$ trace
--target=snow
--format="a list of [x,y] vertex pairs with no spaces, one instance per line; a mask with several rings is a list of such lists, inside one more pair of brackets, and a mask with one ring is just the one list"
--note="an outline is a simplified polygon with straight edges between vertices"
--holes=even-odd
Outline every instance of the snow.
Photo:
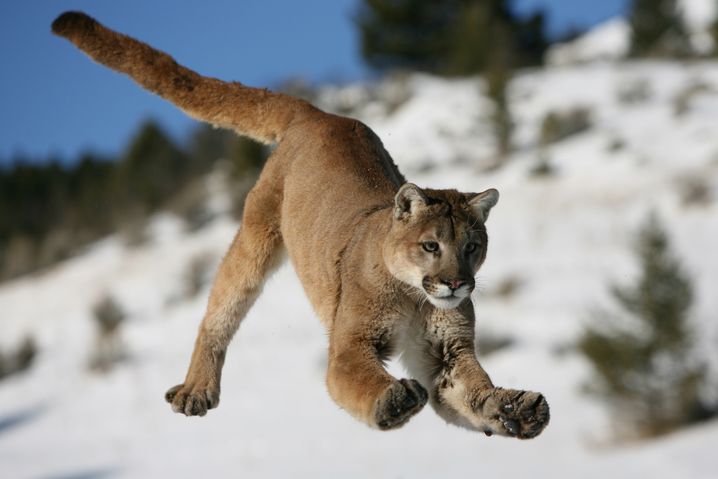
[[716,17],[716,12],[717,6],[715,1],[711,0],[680,0],[679,4],[679,8],[686,24],[689,30],[695,32],[709,29]]
[[626,19],[622,18],[614,18],[603,23],[571,42],[556,45],[551,47],[547,53],[546,60],[548,64],[559,66],[568,64],[589,62],[599,60],[614,60],[623,58],[629,53],[630,33],[630,28]]
[[[627,19],[622,17],[614,17],[595,27],[572,41],[551,46],[546,53],[546,64],[558,66],[599,61],[613,61],[626,58],[630,49],[631,30]],[[678,13],[682,18],[692,46],[697,53],[703,55],[709,55],[713,50],[714,44],[710,29],[715,20],[718,13],[718,6],[714,0],[679,0],[677,3]]]
[[710,53],[714,46],[714,41],[709,31],[716,18],[717,8],[716,2],[712,0],[681,0],[679,3],[679,9],[686,25],[692,43],[697,52],[705,54]]
[[[653,478],[715,478],[718,422],[712,421],[656,440],[617,447],[611,444],[608,411],[580,390],[590,377],[590,367],[570,347],[596,308],[610,305],[609,284],[628,284],[637,270],[631,250],[634,233],[651,210],[658,212],[697,287],[693,315],[702,349],[715,356],[718,342],[718,248],[718,64],[707,62],[682,64],[645,62],[620,64],[596,63],[523,72],[512,83],[510,95],[516,128],[516,150],[504,167],[488,171],[483,167],[491,163],[490,108],[480,79],[444,80],[418,74],[398,81],[409,94],[390,109],[381,105],[357,85],[325,93],[325,107],[342,96],[378,134],[409,179],[420,185],[478,191],[495,186],[502,195],[488,222],[490,246],[476,296],[478,335],[510,336],[512,345],[481,360],[497,385],[543,391],[552,407],[552,421],[540,438],[524,442],[468,432],[445,424],[428,408],[398,431],[379,433],[355,421],[330,400],[324,384],[326,337],[289,265],[272,277],[229,349],[223,376],[222,404],[203,418],[187,418],[173,413],[163,399],[164,390],[183,379],[208,290],[191,299],[182,296],[185,270],[194,256],[208,254],[218,263],[238,225],[228,217],[219,182],[214,178],[213,221],[200,231],[188,233],[178,219],[164,214],[153,219],[148,243],[131,249],[117,236],[99,242],[77,257],[43,273],[0,285],[0,348],[6,350],[30,333],[37,340],[40,353],[30,370],[0,382],[0,477],[264,477],[446,477],[451,474],[520,475],[593,478],[649,476]],[[88,371],[87,364],[95,336],[91,316],[92,303],[110,292],[130,314],[121,336],[130,358],[105,375]],[[548,111],[589,107],[593,128],[540,151],[537,145],[540,122]],[[686,176],[705,182],[713,198],[705,204],[683,204],[680,186]],[[508,277],[520,280],[518,292],[505,299],[493,292]],[[538,178],[530,173],[542,154],[557,174]],[[683,114],[675,113],[676,98],[700,83]],[[646,90],[638,101],[621,100],[621,91],[637,84]],[[403,374],[399,365],[391,364],[394,374]]]

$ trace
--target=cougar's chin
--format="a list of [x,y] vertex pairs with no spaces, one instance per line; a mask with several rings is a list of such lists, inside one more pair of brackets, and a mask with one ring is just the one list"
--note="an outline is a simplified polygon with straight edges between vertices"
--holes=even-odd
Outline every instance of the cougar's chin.
[[447,310],[456,308],[467,297],[459,297],[455,296],[445,297],[437,297],[427,293],[427,298],[430,303],[439,309],[445,309]]

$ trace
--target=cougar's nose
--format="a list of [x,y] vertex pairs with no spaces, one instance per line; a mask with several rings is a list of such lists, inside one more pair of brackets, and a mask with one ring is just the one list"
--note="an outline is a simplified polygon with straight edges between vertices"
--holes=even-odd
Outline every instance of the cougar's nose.
[[458,279],[451,279],[453,280],[443,281],[446,285],[448,285],[451,290],[456,290],[467,283],[467,281],[466,280]]

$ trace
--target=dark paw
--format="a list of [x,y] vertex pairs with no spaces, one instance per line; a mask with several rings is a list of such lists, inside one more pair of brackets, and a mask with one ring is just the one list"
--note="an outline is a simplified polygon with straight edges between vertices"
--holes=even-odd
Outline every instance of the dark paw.
[[171,404],[173,411],[188,416],[204,416],[209,409],[217,408],[219,401],[219,390],[214,388],[204,387],[194,387],[190,385],[180,384],[169,389],[165,394],[165,400]]
[[548,404],[542,394],[534,392],[495,388],[480,394],[474,402],[474,408],[477,413],[482,415],[487,421],[487,426],[484,432],[488,435],[495,433],[506,436],[522,439],[529,439],[537,436],[547,426],[550,417]]
[[385,430],[396,428],[401,426],[407,422],[410,418],[422,409],[427,402],[428,398],[427,392],[416,380],[410,379],[402,379],[391,385],[377,401],[375,416],[375,421],[378,428]]

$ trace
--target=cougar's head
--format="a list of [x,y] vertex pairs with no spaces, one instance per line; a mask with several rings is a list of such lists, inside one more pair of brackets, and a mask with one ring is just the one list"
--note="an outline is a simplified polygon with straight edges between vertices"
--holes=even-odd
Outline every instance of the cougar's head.
[[451,309],[456,307],[471,294],[475,286],[474,277],[485,258],[488,239],[484,224],[492,207],[498,202],[498,190],[490,189],[480,193],[461,193],[454,190],[436,190],[422,189],[408,182],[402,186],[395,197],[394,211],[391,228],[383,247],[383,255],[386,266],[394,277],[418,290],[437,308]]

